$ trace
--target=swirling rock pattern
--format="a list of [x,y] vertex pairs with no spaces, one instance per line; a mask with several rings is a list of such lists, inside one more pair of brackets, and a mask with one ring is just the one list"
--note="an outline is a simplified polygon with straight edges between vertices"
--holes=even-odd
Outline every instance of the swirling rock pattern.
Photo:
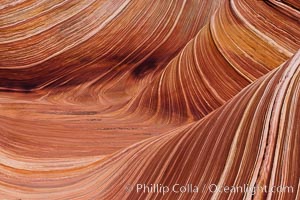
[[[2,0],[0,6],[0,199],[182,199],[296,199],[300,197],[300,49],[300,6],[297,0],[276,1],[234,0],[87,0]],[[211,184],[254,187],[291,186],[294,192],[241,192],[233,193],[209,191],[206,187]],[[133,187],[138,184],[152,185],[159,184],[167,186],[192,184],[202,189],[198,193],[188,192],[182,193],[138,192]]]

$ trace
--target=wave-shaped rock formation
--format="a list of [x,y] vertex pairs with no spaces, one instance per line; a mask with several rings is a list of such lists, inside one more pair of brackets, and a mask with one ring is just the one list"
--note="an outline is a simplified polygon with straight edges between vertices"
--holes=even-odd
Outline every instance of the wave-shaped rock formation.
[[[91,0],[1,0],[0,5],[0,199],[16,200],[65,199],[231,199],[300,199],[300,78],[300,3],[296,0],[277,1],[237,0]],[[247,187],[246,191],[217,191],[210,186]],[[173,187],[186,186],[187,190],[179,192]],[[290,191],[269,191],[283,186]],[[163,193],[161,188],[169,188]]]

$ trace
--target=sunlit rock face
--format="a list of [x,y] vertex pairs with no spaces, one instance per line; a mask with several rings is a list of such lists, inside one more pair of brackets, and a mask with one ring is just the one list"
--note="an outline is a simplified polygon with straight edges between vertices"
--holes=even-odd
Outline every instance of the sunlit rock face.
[[0,5],[0,199],[16,200],[67,199],[93,199],[97,200],[130,199],[300,199],[300,74],[300,5],[298,0],[275,1],[239,0],[43,0],[1,0]]

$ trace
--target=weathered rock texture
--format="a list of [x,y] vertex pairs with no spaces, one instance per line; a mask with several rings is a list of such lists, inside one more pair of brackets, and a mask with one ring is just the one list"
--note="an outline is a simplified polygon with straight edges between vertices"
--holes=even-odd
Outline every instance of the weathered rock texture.
[[[24,200],[55,199],[208,199],[280,199],[284,200],[300,198],[300,88],[300,5],[298,0],[275,1],[239,0],[35,0],[1,0],[0,5],[0,199],[20,199]],[[213,193],[204,188],[210,184],[233,186],[246,185],[250,187],[261,186],[293,186],[293,192]],[[192,184],[202,190],[196,193],[160,193],[125,191],[129,184],[131,188],[138,184],[162,184],[170,187],[176,183],[181,185]]]

